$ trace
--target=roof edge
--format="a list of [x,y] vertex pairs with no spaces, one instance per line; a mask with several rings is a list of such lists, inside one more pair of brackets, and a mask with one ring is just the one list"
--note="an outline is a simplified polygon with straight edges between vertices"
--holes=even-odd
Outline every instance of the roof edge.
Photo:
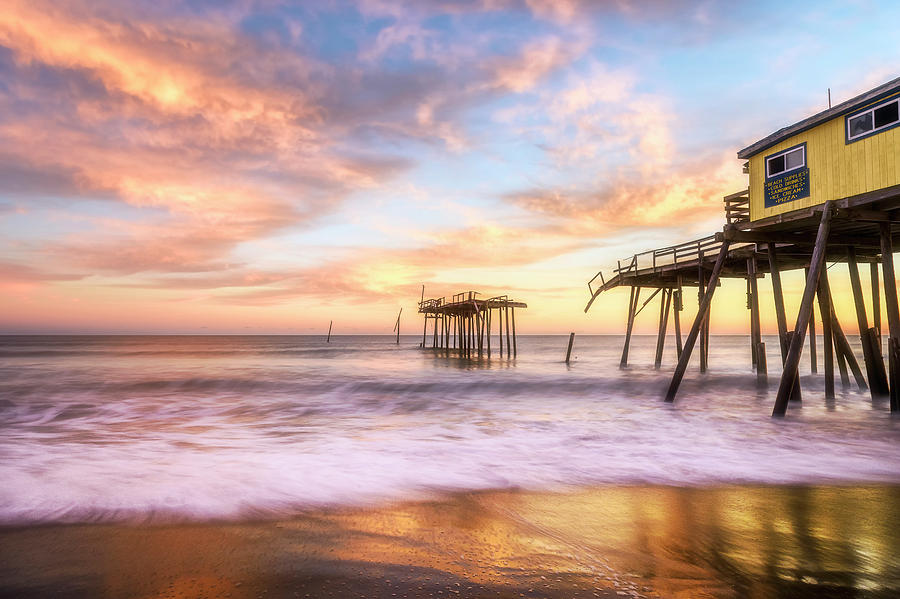
[[849,112],[868,102],[875,101],[881,96],[888,95],[895,91],[900,90],[900,76],[866,92],[787,127],[782,128],[762,139],[738,151],[736,156],[740,159],[747,159],[757,154],[787,138],[805,131],[820,124]]

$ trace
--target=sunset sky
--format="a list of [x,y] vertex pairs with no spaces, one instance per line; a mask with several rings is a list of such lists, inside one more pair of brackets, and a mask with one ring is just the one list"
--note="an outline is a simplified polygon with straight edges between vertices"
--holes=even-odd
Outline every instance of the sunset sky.
[[[713,233],[724,224],[721,197],[748,185],[735,151],[778,129],[827,107],[826,88],[836,103],[898,76],[900,4],[893,2],[587,2],[547,0],[284,2],[2,0],[0,23],[0,332],[324,333],[333,318],[336,333],[390,333],[397,311],[404,307],[404,333],[422,330],[415,309],[424,283],[426,298],[474,288],[488,294],[507,292],[530,305],[519,318],[520,333],[621,333],[628,292],[610,292],[585,316],[588,278],[632,253]],[[715,309],[713,332],[745,332],[744,283],[735,280],[724,285]],[[786,275],[790,302],[797,302],[799,275]],[[652,311],[638,325],[644,333],[654,328]],[[762,314],[771,332],[772,315],[767,295]]]

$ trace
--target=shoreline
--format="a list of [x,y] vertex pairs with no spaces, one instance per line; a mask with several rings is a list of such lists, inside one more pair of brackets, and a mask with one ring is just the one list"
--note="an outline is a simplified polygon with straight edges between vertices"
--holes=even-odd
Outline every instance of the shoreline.
[[288,519],[229,522],[122,523],[11,525],[0,528],[0,597],[305,597],[634,597],[851,596],[888,597],[900,590],[900,532],[891,524],[900,504],[900,484],[726,485],[711,487],[615,486],[551,492],[513,490],[454,493],[438,499],[365,507],[315,508]]

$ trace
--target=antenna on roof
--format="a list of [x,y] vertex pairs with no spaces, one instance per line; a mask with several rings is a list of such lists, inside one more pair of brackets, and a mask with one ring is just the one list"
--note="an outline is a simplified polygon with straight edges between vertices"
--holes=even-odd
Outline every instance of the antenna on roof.
[[827,88],[828,102],[828,107],[829,109],[832,108],[831,96],[831,92],[830,88],[831,87]]

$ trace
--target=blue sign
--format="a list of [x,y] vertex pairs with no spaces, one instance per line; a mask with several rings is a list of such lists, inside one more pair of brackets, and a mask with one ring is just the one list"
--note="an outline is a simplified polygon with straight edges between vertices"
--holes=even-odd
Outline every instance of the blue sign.
[[805,167],[765,180],[764,206],[768,208],[810,196],[810,181],[809,168]]

